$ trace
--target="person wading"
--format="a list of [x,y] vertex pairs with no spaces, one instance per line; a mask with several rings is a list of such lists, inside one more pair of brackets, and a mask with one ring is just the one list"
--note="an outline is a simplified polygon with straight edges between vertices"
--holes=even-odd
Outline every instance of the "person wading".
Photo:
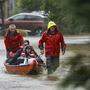
[[[50,74],[54,72],[59,66],[59,62],[60,50],[60,48],[62,53],[64,56],[66,45],[67,44],[65,44],[63,36],[59,31],[56,24],[52,21],[51,20],[48,24],[47,30],[43,33],[41,39],[40,38],[38,46],[42,55],[43,53],[44,55],[44,49],[45,51],[46,62],[47,70],[48,74]],[[45,44],[45,49],[44,47]]]
[[7,58],[9,58],[9,54],[12,54],[12,57],[15,52],[16,54],[16,51],[20,49],[20,45],[21,47],[24,41],[23,36],[19,33],[17,32],[15,24],[10,24],[9,27],[6,32],[4,38],[4,42],[6,49],[7,54]]

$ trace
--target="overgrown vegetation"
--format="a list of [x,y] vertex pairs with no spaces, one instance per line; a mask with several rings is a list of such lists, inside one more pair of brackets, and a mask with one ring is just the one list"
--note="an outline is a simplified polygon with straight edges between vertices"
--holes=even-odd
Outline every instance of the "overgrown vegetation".
[[68,49],[69,50],[70,50],[76,53],[76,56],[72,58],[69,58],[67,61],[66,66],[67,64],[70,68],[68,75],[64,78],[60,84],[63,88],[67,88],[64,90],[68,90],[66,89],[70,86],[73,86],[73,88],[82,87],[86,89],[84,90],[89,90],[90,86],[90,47],[89,49],[90,45],[90,44],[84,44],[86,45],[82,44],[84,45],[70,45]]
[[34,10],[43,10],[48,13],[49,13],[49,19],[55,21],[61,29],[61,31],[65,34],[75,34],[90,33],[90,29],[89,31],[90,27],[90,0],[17,0],[18,5],[17,3],[17,5],[18,9],[16,10],[26,11],[30,12]]

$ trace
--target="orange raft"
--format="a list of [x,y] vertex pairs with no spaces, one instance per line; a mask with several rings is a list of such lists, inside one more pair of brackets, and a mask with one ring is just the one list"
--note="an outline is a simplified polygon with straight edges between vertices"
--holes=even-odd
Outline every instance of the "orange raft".
[[5,62],[4,64],[7,72],[9,73],[18,74],[24,74],[22,75],[31,74],[36,74],[40,72],[41,68],[41,64],[40,63],[36,63],[38,62],[34,60],[32,63],[24,65],[9,65],[9,64]]

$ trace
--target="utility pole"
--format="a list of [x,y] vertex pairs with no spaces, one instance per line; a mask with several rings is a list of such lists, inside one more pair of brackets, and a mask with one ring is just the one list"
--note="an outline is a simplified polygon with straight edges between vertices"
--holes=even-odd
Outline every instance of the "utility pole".
[[2,22],[1,26],[1,30],[4,30],[4,13],[3,8],[4,4],[3,6],[4,2],[4,0],[0,0],[0,6],[1,18],[1,22]]

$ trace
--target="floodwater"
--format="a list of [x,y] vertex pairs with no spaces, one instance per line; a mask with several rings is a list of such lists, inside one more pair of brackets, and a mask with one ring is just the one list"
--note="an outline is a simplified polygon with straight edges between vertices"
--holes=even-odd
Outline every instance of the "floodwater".
[[[47,73],[46,75],[46,70],[44,70],[43,74],[39,75],[33,75],[27,76],[17,75],[6,73],[6,71],[3,62],[4,64],[4,62],[6,58],[5,47],[3,41],[3,39],[0,39],[0,90],[57,90],[57,86],[60,81],[61,78],[65,77],[65,76],[68,72],[68,68],[63,67],[63,64],[59,67],[55,73],[48,77]],[[71,39],[66,37],[65,40],[66,43],[70,44],[70,41],[72,45],[74,42],[74,45],[77,40],[78,40],[79,44],[81,40],[81,44],[82,42],[83,44],[87,42],[87,44],[90,40],[90,37],[83,37],[82,39],[82,37],[78,39],[78,38],[75,38]],[[25,39],[29,39],[31,43],[34,47],[34,48],[39,55],[39,51],[37,47],[37,43],[40,37],[28,37]],[[66,51],[66,53],[63,57],[62,55],[60,60],[61,62],[65,60],[69,57],[73,56],[74,54],[74,53]],[[69,90],[73,90],[75,89],[69,88],[71,89],[66,89]],[[80,90],[80,88],[76,89],[75,90]],[[64,90],[60,88],[59,90]],[[84,90],[82,87],[81,90]],[[45,60],[44,56],[43,57]]]

